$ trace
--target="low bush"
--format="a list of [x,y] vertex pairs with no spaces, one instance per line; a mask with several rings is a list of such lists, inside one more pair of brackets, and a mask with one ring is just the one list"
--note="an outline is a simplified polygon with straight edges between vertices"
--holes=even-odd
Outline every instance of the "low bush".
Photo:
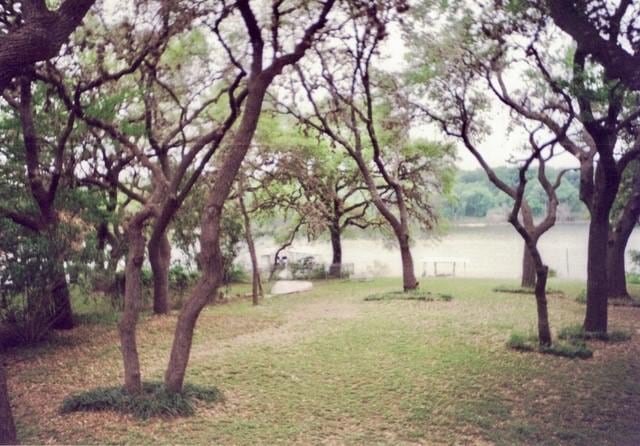
[[236,283],[244,283],[248,282],[250,277],[249,274],[241,265],[233,264],[228,269],[225,276],[224,281],[225,284]]
[[401,300],[432,301],[450,301],[454,298],[451,294],[433,293],[427,291],[415,290],[406,292],[398,291],[376,294],[365,297],[364,301],[378,301]]
[[562,328],[557,336],[561,339],[568,340],[599,340],[609,342],[621,342],[629,340],[631,337],[630,333],[620,330],[614,330],[608,333],[600,332],[588,332],[584,331],[583,327],[578,324]]
[[129,395],[121,386],[98,388],[70,395],[64,399],[60,408],[61,414],[82,411],[113,411],[130,414],[141,419],[147,419],[151,417],[162,416],[172,417],[181,416],[189,416],[194,414],[194,401],[213,402],[223,401],[223,394],[216,387],[204,387],[186,383],[182,393],[172,393],[167,391],[162,383],[156,382],[143,383],[143,392],[139,395]]
[[[493,288],[494,293],[495,292],[515,294],[524,294],[533,295],[535,292],[534,288],[516,287],[500,286]],[[547,294],[553,294],[564,295],[563,291],[557,289],[547,288],[546,291]]]
[[507,347],[514,350],[524,352],[536,352],[558,356],[572,358],[587,359],[592,357],[593,353],[588,347],[583,340],[572,339],[567,342],[556,342],[549,346],[540,346],[536,335],[526,335],[519,333],[513,333],[507,341]]
[[636,273],[630,273],[626,275],[626,277],[627,283],[634,284],[640,284],[640,274]]
[[175,265],[169,269],[169,285],[171,289],[178,291],[184,291],[190,286],[196,283],[200,275],[198,271],[190,271],[185,268],[181,265]]
[[586,304],[586,289],[582,289],[575,298],[575,301],[582,304]]
[[510,337],[507,342],[507,347],[514,350],[521,351],[532,351],[536,350],[537,337],[533,336],[529,336],[518,333],[513,333]]

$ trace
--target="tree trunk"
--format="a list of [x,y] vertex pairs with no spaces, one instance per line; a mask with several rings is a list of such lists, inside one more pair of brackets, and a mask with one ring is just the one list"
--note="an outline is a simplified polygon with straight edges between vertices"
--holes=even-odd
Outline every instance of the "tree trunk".
[[608,288],[607,279],[607,246],[609,227],[608,216],[608,212],[603,216],[593,212],[589,227],[587,263],[587,296],[586,313],[584,323],[584,330],[590,332],[606,332],[608,316],[607,299]]
[[329,272],[329,276],[333,278],[340,278],[342,274],[342,255],[341,234],[339,222],[333,222],[330,228],[331,243],[332,249],[332,262],[330,266]]
[[409,244],[409,236],[403,233],[397,234],[400,247],[402,265],[403,279],[403,287],[404,291],[415,290],[419,284],[415,276],[412,256]]
[[165,374],[165,387],[171,392],[178,393],[182,390],[191,348],[194,329],[199,315],[211,296],[215,296],[223,278],[223,259],[219,244],[220,227],[223,205],[231,190],[235,178],[249,147],[259,120],[264,96],[270,80],[255,78],[249,80],[249,91],[241,121],[236,133],[214,178],[206,203],[201,226],[199,261],[202,267],[202,276],[179,314],[169,361]]
[[165,230],[157,237],[151,237],[148,244],[149,259],[153,275],[153,311],[155,315],[167,314],[169,311],[169,273],[171,258],[171,246]]
[[[219,244],[220,221],[222,210],[222,203],[218,206],[207,206],[201,227],[200,245],[201,249],[199,257],[202,268],[202,275],[180,312],[176,326],[172,348],[168,365],[165,374],[165,387],[171,392],[179,394],[182,390],[192,344],[193,334],[198,316],[208,301],[210,297],[215,295],[223,279],[223,259]],[[211,194],[214,196],[222,192],[213,187]]]
[[551,345],[552,340],[548,315],[546,292],[546,284],[548,276],[548,267],[542,264],[536,266],[535,294],[538,320],[538,333],[539,345],[543,347]]
[[613,241],[610,238],[607,253],[607,268],[608,290],[608,298],[625,299],[630,299],[626,284],[625,255],[626,242],[621,242],[617,236]]
[[536,267],[534,260],[531,255],[530,252],[525,243],[523,253],[522,275],[521,286],[524,288],[534,288],[536,283],[536,278],[537,274]]
[[5,445],[17,444],[16,431],[11,409],[6,377],[3,363],[1,358],[0,360],[0,444]]
[[141,294],[141,271],[144,258],[145,242],[143,234],[143,223],[134,217],[127,229],[128,252],[125,270],[125,284],[124,309],[119,327],[124,367],[125,390],[131,394],[141,393],[142,389],[140,366],[137,348],[136,331],[139,313]]
[[52,328],[60,330],[67,330],[71,329],[75,326],[70,299],[70,295],[64,269],[61,268],[56,274],[52,290],[52,296],[54,308],[54,323],[52,324]]
[[[238,202],[239,200],[240,209],[244,219],[245,237],[250,255],[252,267],[252,301],[253,305],[258,305],[259,301],[259,298],[263,297],[263,293],[258,263],[254,241],[252,235],[250,217],[245,206],[243,197],[244,191],[242,184],[239,188]],[[242,180],[240,178],[239,183],[241,184]]]
[[637,223],[640,216],[640,169],[638,169],[633,176],[633,183],[632,190],[616,223],[610,230],[608,242],[607,263],[607,274],[609,287],[608,298],[616,298],[629,299],[630,297],[626,285],[625,252],[628,241]]

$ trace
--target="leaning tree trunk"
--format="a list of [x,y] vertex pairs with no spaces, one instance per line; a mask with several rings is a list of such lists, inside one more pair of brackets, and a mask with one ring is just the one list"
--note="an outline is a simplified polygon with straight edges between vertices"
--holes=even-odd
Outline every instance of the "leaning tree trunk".
[[607,246],[609,227],[608,212],[604,215],[593,212],[589,227],[587,263],[587,305],[584,323],[584,330],[590,332],[601,332],[605,333],[607,330],[608,312],[607,303],[608,286],[607,279]]
[[123,357],[125,389],[129,394],[136,394],[142,392],[142,385],[139,358],[137,347],[136,332],[140,306],[141,294],[141,272],[144,259],[145,242],[143,232],[143,221],[136,216],[130,223],[127,229],[128,252],[125,270],[125,281],[124,310],[119,325],[119,330],[121,342],[121,348]]
[[536,284],[536,278],[537,274],[536,267],[534,260],[530,253],[525,242],[523,254],[522,270],[521,287],[526,288],[533,288]]
[[330,232],[332,251],[332,262],[329,269],[329,276],[333,278],[340,278],[342,273],[342,253],[341,234],[339,222],[333,222],[330,228]]
[[403,278],[403,287],[404,291],[415,290],[419,284],[415,276],[412,256],[409,244],[409,236],[402,231],[397,233],[398,242],[399,241],[401,257]]
[[153,277],[153,313],[159,315],[169,313],[169,273],[171,258],[171,246],[165,230],[158,236],[154,237],[152,236],[148,243],[149,261],[151,266]]
[[199,258],[203,273],[199,281],[179,314],[169,361],[165,374],[165,387],[171,392],[178,393],[182,390],[191,348],[194,329],[200,313],[207,303],[210,297],[215,295],[222,281],[222,271],[223,259],[219,244],[221,217],[224,203],[228,196],[238,171],[247,152],[256,129],[261,111],[263,99],[270,81],[255,78],[250,84],[242,119],[235,135],[216,174],[213,186],[210,190],[202,217]]
[[0,357],[0,444],[7,445],[17,444],[16,431],[11,409],[5,372],[3,363]]

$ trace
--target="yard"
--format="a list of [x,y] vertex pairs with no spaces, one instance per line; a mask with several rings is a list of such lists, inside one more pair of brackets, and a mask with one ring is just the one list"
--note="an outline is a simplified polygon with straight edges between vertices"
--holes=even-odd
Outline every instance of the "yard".
[[[399,279],[380,279],[373,282],[328,281],[316,283],[312,292],[269,298],[255,308],[245,298],[206,308],[199,321],[187,378],[187,382],[217,386],[225,396],[224,403],[199,403],[194,417],[140,420],[116,413],[59,413],[62,398],[73,392],[121,383],[121,360],[116,326],[112,319],[94,314],[95,306],[83,303],[85,324],[69,333],[58,334],[44,346],[8,351],[9,386],[21,443],[252,444],[598,444],[640,445],[640,308],[610,307],[610,327],[633,333],[632,340],[615,344],[589,340],[595,356],[585,360],[511,351],[504,346],[511,333],[535,331],[535,299],[530,295],[493,292],[495,286],[515,284],[493,280],[439,278],[423,280],[422,289],[453,295],[453,301],[364,301],[367,295],[401,288]],[[144,380],[160,380],[166,364],[176,313],[163,317],[145,317],[138,331]],[[552,295],[549,304],[553,330],[582,322],[585,307],[574,300],[582,284],[554,281],[549,286],[564,290],[564,296]]]

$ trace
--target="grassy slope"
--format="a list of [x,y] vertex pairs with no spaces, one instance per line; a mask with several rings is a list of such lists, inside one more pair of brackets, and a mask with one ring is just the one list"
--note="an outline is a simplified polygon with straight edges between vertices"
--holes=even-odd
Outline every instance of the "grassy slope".
[[[72,391],[117,383],[121,374],[117,336],[114,325],[89,325],[59,337],[50,344],[36,349],[10,351],[10,383],[21,440],[27,443],[177,443],[274,444],[278,443],[379,444],[419,443],[426,444],[476,443],[515,444],[640,444],[640,309],[612,308],[612,327],[633,330],[632,341],[620,344],[589,343],[596,351],[593,359],[584,361],[508,351],[503,345],[511,332],[535,329],[535,307],[533,297],[492,292],[498,281],[463,279],[431,279],[424,282],[423,289],[455,296],[452,302],[387,301],[363,302],[365,295],[399,288],[399,280],[384,279],[366,283],[339,282],[317,283],[312,292],[269,299],[256,309],[245,301],[207,308],[200,321],[188,376],[190,383],[217,385],[228,398],[223,405],[201,405],[193,418],[140,421],[120,415],[88,413],[61,415],[56,411],[63,397]],[[144,378],[161,379],[169,348],[175,315],[145,320],[139,329]],[[550,310],[553,329],[580,322],[585,308],[568,297],[551,299]],[[551,285],[575,296],[580,284],[555,282]]]

